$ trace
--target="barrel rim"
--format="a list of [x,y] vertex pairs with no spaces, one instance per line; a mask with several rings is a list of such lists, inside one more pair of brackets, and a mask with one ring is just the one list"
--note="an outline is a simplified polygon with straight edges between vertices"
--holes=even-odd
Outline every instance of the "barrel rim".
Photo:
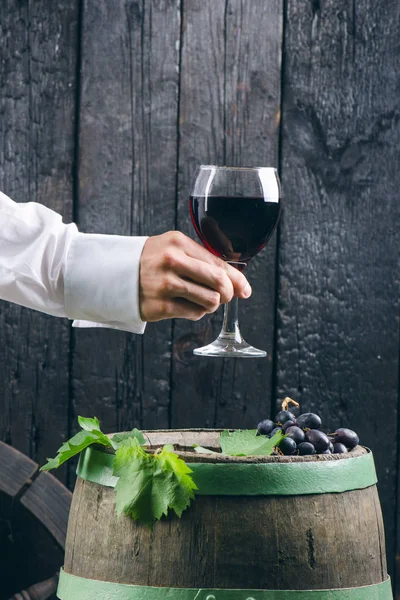
[[[189,434],[209,434],[212,436],[208,445],[203,442],[199,444],[211,449],[220,447],[216,445],[217,437],[212,434],[218,434],[224,431],[236,431],[233,429],[216,429],[193,428],[189,429],[175,429],[143,430],[142,432],[147,441],[146,448],[151,451],[159,448],[168,443],[174,445],[174,452],[184,460],[189,463],[228,463],[237,464],[248,463],[252,464],[265,463],[290,463],[323,462],[343,460],[360,456],[372,451],[368,448],[360,445],[347,453],[343,454],[333,454],[329,455],[317,454],[310,456],[227,456],[220,454],[203,454],[195,452],[194,449],[190,449],[190,444],[183,444],[173,441],[174,435]],[[95,444],[92,446],[99,451],[108,454],[115,454],[114,448]],[[166,434],[166,441],[161,441],[157,444],[152,443],[151,438],[162,434]],[[111,438],[118,433],[111,433],[107,435]],[[192,443],[198,443],[198,439],[196,441]]]

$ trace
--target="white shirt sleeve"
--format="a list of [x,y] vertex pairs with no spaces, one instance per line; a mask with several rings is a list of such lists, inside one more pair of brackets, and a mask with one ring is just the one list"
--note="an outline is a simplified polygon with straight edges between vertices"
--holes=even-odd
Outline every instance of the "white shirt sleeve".
[[35,203],[17,204],[0,191],[0,298],[15,303],[56,316],[74,319],[74,327],[107,327],[143,334],[146,324],[141,320],[139,304],[139,267],[141,254],[147,237],[135,237],[79,233],[75,224],[63,224],[61,216],[42,205]]

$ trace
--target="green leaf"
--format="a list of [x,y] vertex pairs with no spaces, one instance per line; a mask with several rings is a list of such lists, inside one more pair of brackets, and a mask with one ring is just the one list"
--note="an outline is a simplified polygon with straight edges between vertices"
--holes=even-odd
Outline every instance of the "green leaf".
[[277,431],[271,438],[265,440],[265,443],[261,447],[260,446],[256,455],[262,455],[266,456],[271,455],[275,447],[278,446],[282,439],[287,437],[287,435],[284,435],[281,431]]
[[142,445],[146,444],[146,440],[142,432],[135,428],[129,433],[125,433],[117,434],[112,437],[112,441],[116,446],[117,447],[123,442],[127,439],[131,438],[135,438],[139,440],[140,445]]
[[231,433],[229,431],[225,431],[219,436],[219,441],[223,454],[234,456],[266,456],[271,455],[275,447],[281,440],[284,437],[279,430],[273,437],[269,439],[264,436],[257,436],[257,430],[239,430]]
[[80,426],[83,430],[90,431],[91,431],[95,430],[100,431],[100,425],[99,421],[96,417],[92,418],[87,418],[80,416],[78,416],[78,422]]
[[214,451],[207,448],[202,447],[196,444],[193,444],[193,449],[194,447],[195,452],[202,454],[214,454],[221,455],[221,453],[217,452]]
[[99,444],[106,446],[113,447],[111,440],[98,429],[99,423],[97,419],[87,419],[82,417],[78,417],[78,421],[83,429],[62,445],[59,449],[55,458],[47,459],[48,461],[45,465],[41,467],[41,470],[48,471],[57,468],[65,462],[76,455],[89,446],[93,444]]
[[160,453],[154,455],[159,464],[158,471],[163,474],[170,473],[172,477],[171,483],[172,485],[169,504],[169,508],[173,509],[176,514],[180,517],[184,511],[189,506],[191,501],[195,496],[194,492],[198,489],[191,476],[192,471],[188,465],[176,454],[172,451],[173,447],[169,445],[165,445]]
[[192,479],[190,468],[175,454],[171,450],[173,446],[166,446],[160,451],[154,454],[148,453],[141,447],[138,438],[129,438],[117,449],[114,464],[114,473],[119,479],[115,488],[117,514],[124,513],[139,521],[151,529],[154,522],[158,520],[171,509],[179,516],[190,505],[190,501],[194,498],[194,492],[197,488]]
[[49,471],[56,468],[62,464],[56,459],[58,458],[54,458],[50,459],[46,459],[49,461],[43,466],[42,466],[40,470],[45,471]]

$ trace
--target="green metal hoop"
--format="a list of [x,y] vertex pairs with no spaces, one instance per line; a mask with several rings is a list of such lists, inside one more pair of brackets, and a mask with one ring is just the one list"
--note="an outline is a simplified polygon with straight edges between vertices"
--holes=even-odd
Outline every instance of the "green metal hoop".
[[[372,451],[357,457],[338,460],[283,463],[218,463],[193,463],[189,465],[193,472],[193,478],[199,489],[197,495],[257,496],[262,495],[295,495],[337,493],[366,488],[376,484],[377,478]],[[81,455],[76,474],[83,479],[107,487],[115,487],[118,480],[113,474],[114,455],[89,448]]]
[[128,585],[81,578],[67,573],[61,569],[58,591],[57,595],[60,600],[393,600],[390,579],[378,584],[354,588],[327,590],[306,590],[302,591],[290,590],[245,590],[166,588]]

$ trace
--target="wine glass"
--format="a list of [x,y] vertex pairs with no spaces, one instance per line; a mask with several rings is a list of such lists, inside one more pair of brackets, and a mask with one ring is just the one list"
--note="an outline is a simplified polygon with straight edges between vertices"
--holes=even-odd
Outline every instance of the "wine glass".
[[[281,204],[281,197],[279,177],[276,169],[268,167],[249,168],[203,165],[197,168],[189,200],[189,208],[193,225],[204,246],[213,253],[242,271],[253,257],[261,251],[271,236],[279,220]],[[194,354],[203,356],[224,357],[265,357],[267,353],[247,344],[240,333],[238,318],[238,300],[235,296],[225,307],[222,329],[217,339],[209,345],[194,350]]]

